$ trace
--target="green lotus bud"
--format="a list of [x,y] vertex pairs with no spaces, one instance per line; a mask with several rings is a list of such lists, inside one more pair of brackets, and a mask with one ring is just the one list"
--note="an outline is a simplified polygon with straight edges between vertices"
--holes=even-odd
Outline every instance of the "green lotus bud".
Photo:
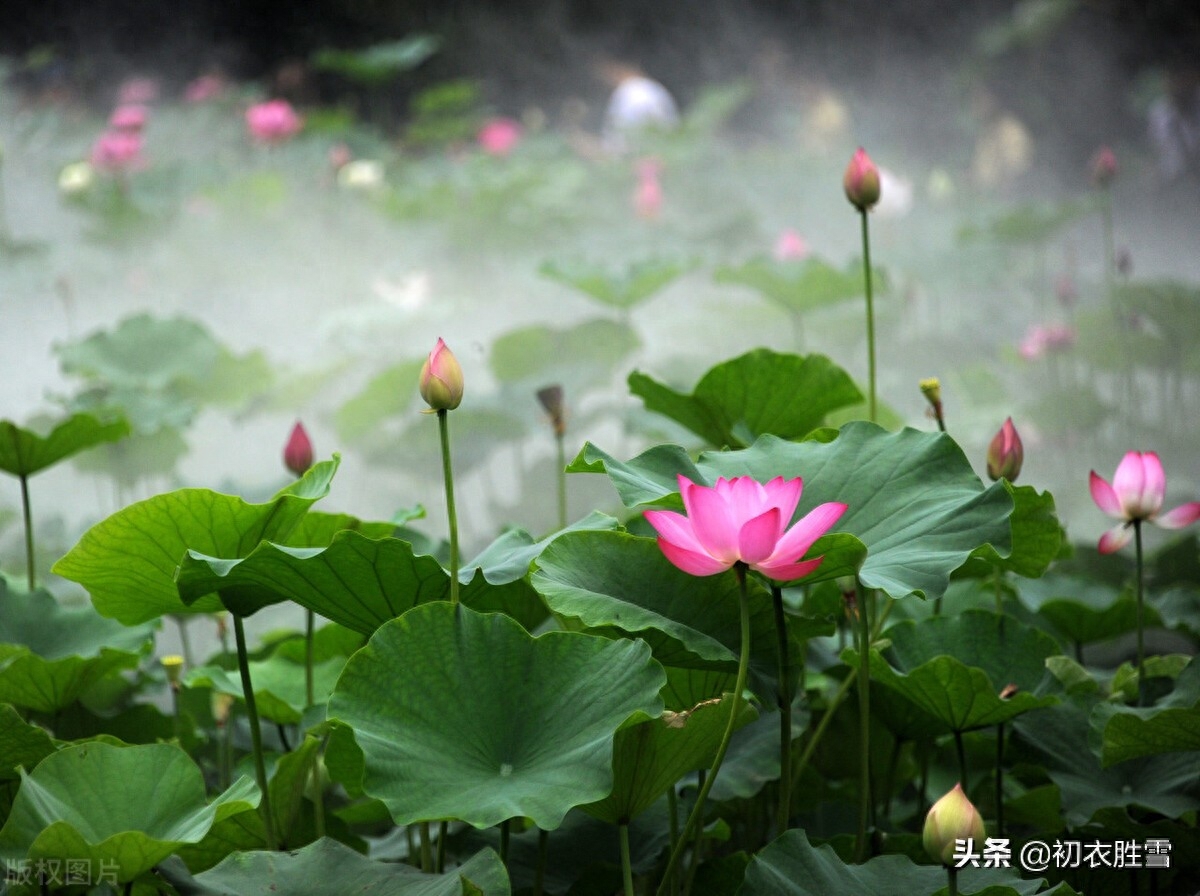
[[950,865],[956,851],[956,840],[973,840],[981,852],[986,838],[986,831],[982,817],[964,793],[960,783],[931,807],[926,818],[923,835],[923,844],[930,857],[944,865]]

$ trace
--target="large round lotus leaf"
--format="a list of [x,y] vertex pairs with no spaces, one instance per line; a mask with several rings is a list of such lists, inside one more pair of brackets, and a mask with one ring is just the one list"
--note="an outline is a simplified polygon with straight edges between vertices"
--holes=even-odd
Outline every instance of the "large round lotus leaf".
[[201,383],[209,374],[221,355],[221,346],[201,324],[182,317],[160,320],[144,313],[123,319],[111,332],[98,332],[77,343],[60,346],[56,349],[64,372],[117,386],[131,386],[153,391],[162,390],[180,382]]
[[204,596],[189,604],[181,600],[175,584],[176,570],[189,548],[214,557],[245,557],[263,540],[284,541],[311,505],[327,493],[340,459],[317,463],[300,479],[279,492],[268,504],[248,504],[240,498],[202,489],[181,489],[132,504],[90,528],[70,551],[54,565],[53,572],[86,587],[98,612],[131,626],[170,613],[206,613],[223,609],[216,595]]
[[92,868],[115,869],[119,882],[132,881],[185,844],[199,842],[214,824],[224,818],[256,808],[259,797],[254,783],[244,776],[211,803],[207,803],[203,773],[180,747],[168,744],[120,747],[96,741],[67,747],[45,758],[32,772],[24,775],[8,819],[0,833],[0,857],[11,859],[86,860]]
[[18,768],[32,768],[44,758],[54,752],[56,748],[48,733],[40,727],[25,722],[11,705],[0,704],[0,781],[18,778]]
[[[862,394],[847,373],[823,355],[780,354],[768,349],[757,349],[711,368],[699,381],[691,395],[683,394],[635,370],[629,377],[630,392],[642,398],[648,410],[665,415],[691,430],[713,447],[747,446],[766,432],[784,439],[800,439],[823,424],[828,413],[863,401]],[[787,388],[779,389],[779,383],[787,383]]]
[[[979,546],[991,545],[999,557],[1008,557],[1011,546],[1010,516],[1015,505],[1003,481],[985,489],[957,444],[945,434],[906,429],[892,433],[868,422],[846,423],[832,441],[790,442],[762,435],[750,448],[737,451],[702,453],[695,463],[677,446],[659,446],[624,464],[587,443],[569,469],[576,472],[607,472],[627,507],[653,504],[678,506],[678,473],[698,482],[710,483],[721,477],[749,475],[764,483],[777,476],[804,478],[804,489],[798,516],[826,501],[840,501],[848,505],[835,530],[855,535],[869,551],[858,573],[863,584],[899,598],[915,593],[931,598],[941,596],[951,576]],[[818,569],[816,580],[829,573]]]
[[[1047,620],[1066,639],[1077,644],[1087,644],[1111,639],[1137,628],[1137,604],[1135,596],[1112,583],[1079,576],[1052,574],[1038,580],[1022,582],[1019,591],[1021,601]],[[1150,603],[1143,608],[1145,625],[1149,627],[1161,625],[1162,620],[1155,606]]]
[[[717,283],[742,285],[754,289],[770,301],[792,313],[803,312],[863,295],[864,284],[861,260],[852,260],[843,271],[816,257],[800,261],[778,261],[764,257],[758,257],[738,266],[725,266],[715,270],[714,279]],[[875,268],[873,280],[878,290],[887,284],[886,272],[881,268]]]
[[[275,654],[267,660],[248,663],[259,714],[265,719],[280,724],[292,725],[301,723],[307,702],[304,665]],[[208,687],[216,692],[244,699],[242,683],[236,670],[227,670],[214,666],[202,666],[187,673],[184,682],[188,687]],[[345,663],[345,657],[333,657],[313,664],[314,699],[319,705],[327,699]]]
[[481,828],[518,816],[528,816],[539,828],[554,830],[571,807],[603,798],[612,788],[612,746],[616,730],[634,715],[658,716],[663,707],[659,694],[666,677],[644,642],[554,631],[535,639],[510,618],[440,602],[419,606],[381,627],[348,664],[329,703],[329,715],[351,726],[365,757],[364,792],[383,801],[398,824],[455,817]]
[[630,263],[623,271],[613,271],[579,261],[564,263],[549,261],[542,264],[538,272],[552,280],[571,287],[606,305],[624,309],[628,309],[648,299],[695,265],[692,261],[664,258],[651,258]]
[[105,422],[90,414],[78,413],[59,424],[44,437],[6,420],[0,421],[0,469],[17,476],[28,476],[53,465],[64,458],[102,443],[116,441],[130,434],[129,424],[124,420]]
[[1109,702],[1098,703],[1091,713],[1092,732],[1100,734],[1102,742],[1101,759],[1104,767],[1127,760],[1167,753],[1200,751],[1200,663],[1193,659],[1177,678],[1174,690],[1154,707],[1136,708]]

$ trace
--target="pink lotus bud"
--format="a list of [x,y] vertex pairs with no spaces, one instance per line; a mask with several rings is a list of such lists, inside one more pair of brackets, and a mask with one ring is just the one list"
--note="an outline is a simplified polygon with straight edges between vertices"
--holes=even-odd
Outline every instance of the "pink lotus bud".
[[458,407],[463,397],[464,385],[463,371],[456,358],[440,337],[422,367],[419,380],[419,391],[421,396],[433,411],[451,410]]
[[354,158],[353,153],[349,146],[344,142],[339,142],[330,147],[328,154],[328,159],[330,166],[334,171],[338,171],[351,162]]
[[263,143],[278,143],[286,140],[298,132],[303,127],[303,121],[286,100],[276,99],[253,105],[246,110],[245,117],[248,130],[255,141]]
[[863,148],[859,147],[853,156],[844,173],[843,183],[846,196],[851,203],[861,211],[870,210],[880,199],[880,176],[878,170]]
[[987,474],[993,481],[1003,478],[1011,482],[1017,480],[1023,461],[1023,446],[1018,433],[1009,416],[991,442],[987,452]]
[[286,468],[298,477],[302,476],[313,465],[314,455],[312,443],[302,424],[298,420],[294,426],[284,450],[283,458]]
[[109,125],[113,130],[124,132],[140,132],[145,126],[148,116],[148,110],[146,106],[138,104],[118,106],[110,116]]
[[1107,187],[1115,177],[1118,172],[1118,165],[1116,157],[1111,148],[1105,145],[1100,147],[1093,156],[1090,165],[1091,177],[1094,184],[1101,187]]
[[508,156],[520,141],[522,133],[521,125],[511,118],[499,117],[488,120],[479,131],[477,135],[478,144],[484,152],[490,155],[501,157]]
[[551,385],[538,390],[535,395],[549,416],[551,424],[556,435],[561,436],[565,434],[566,428],[565,409],[563,388],[559,385]]
[[957,850],[955,841],[964,840],[974,841],[978,852],[982,850],[987,835],[982,817],[963,791],[960,783],[932,806],[927,815],[923,833],[923,843],[927,852],[933,860],[948,866]]
[[127,171],[141,165],[142,139],[140,133],[127,131],[108,131],[101,135],[93,145],[90,156],[91,165],[98,170],[113,172]]
[[806,241],[800,233],[794,229],[789,228],[782,231],[777,238],[774,248],[774,258],[779,261],[802,260],[810,254],[810,250]]

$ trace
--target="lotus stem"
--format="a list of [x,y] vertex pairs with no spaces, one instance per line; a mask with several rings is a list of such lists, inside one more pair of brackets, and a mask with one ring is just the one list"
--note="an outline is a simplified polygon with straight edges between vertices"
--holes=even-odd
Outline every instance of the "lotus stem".
[[1137,666],[1137,702],[1139,707],[1144,705],[1145,700],[1144,669],[1144,557],[1141,524],[1141,519],[1134,519],[1132,523],[1135,537],[1136,577],[1136,586],[1137,608],[1136,612]]
[[190,621],[190,617],[179,615],[174,615],[173,618],[177,626],[180,640],[181,652],[185,662],[186,666],[190,669],[195,667],[195,662],[187,626]]
[[22,473],[19,477],[20,481],[25,537],[28,587],[30,592],[34,591],[36,587],[36,579],[34,541],[30,499],[28,487],[28,476]]
[[261,794],[260,810],[264,823],[266,846],[269,851],[277,850],[277,840],[274,825],[274,819],[270,804],[269,788],[265,768],[259,717],[250,674],[245,634],[242,617],[234,612],[233,616],[239,668],[248,717],[256,776]]
[[450,549],[449,567],[450,579],[450,603],[456,605],[459,599],[459,577],[458,530],[454,494],[448,424],[448,412],[445,408],[437,410],[442,456],[443,474],[446,496]]
[[868,419],[872,422],[877,422],[876,372],[873,297],[873,287],[870,254],[869,229],[867,209],[860,209],[864,270],[868,355]]
[[794,767],[792,786],[794,790],[807,764],[832,720],[836,710],[839,706],[858,676],[858,670],[851,668],[845,679],[841,682],[820,722],[810,738],[805,748]]
[[750,611],[746,579],[746,564],[740,561],[733,565],[739,584],[740,635],[740,650],[738,667],[728,721],[711,768],[702,785],[681,837],[673,849],[661,882],[656,892],[658,896],[664,896],[670,886],[669,882],[680,862],[685,846],[694,833],[701,831],[705,802],[718,774],[726,754],[742,708],[742,694],[746,686],[751,645]]
[[948,896],[958,896],[957,868],[951,866],[947,866],[948,884]]
[[568,523],[568,511],[565,449],[564,440],[566,436],[562,433],[556,433],[557,482],[558,514],[559,529],[565,529]]
[[997,837],[1003,837],[1005,825],[1004,820],[1003,791],[1003,767],[1005,724],[1001,721],[997,726],[997,742],[995,780],[996,824]]
[[444,871],[446,851],[446,842],[448,827],[448,823],[445,819],[439,822],[438,831],[438,837],[436,853],[435,869],[436,873],[440,874]]
[[968,769],[962,730],[955,730],[953,734],[955,742],[956,751],[960,772],[960,780],[963,786],[965,792],[968,788]]
[[[870,742],[869,667],[871,636],[867,590],[863,588],[861,582],[856,580],[857,598],[860,635],[860,665],[858,679],[860,738],[860,794],[859,817],[855,853],[857,862],[865,861],[869,852],[868,835],[868,826],[871,809],[870,754]],[[864,211],[864,234],[865,230],[865,215]]]
[[500,832],[499,855],[502,862],[507,869],[510,840],[511,830],[511,819],[504,819],[500,825]]
[[318,840],[325,836],[326,830],[323,785],[321,774],[322,759],[328,742],[328,734],[322,740],[313,766],[312,777],[315,829]]
[[314,670],[314,641],[315,613],[310,609],[306,609],[305,660],[306,709],[315,705]]
[[430,829],[429,822],[420,822],[419,829],[420,853],[420,862],[421,870],[426,873],[432,873],[433,869],[433,855],[430,843]]
[[543,896],[544,890],[544,882],[548,856],[548,831],[539,828],[538,839],[538,855],[532,896]]
[[624,889],[624,896],[635,896],[631,863],[628,822],[621,822],[618,826],[622,872]]
[[788,828],[790,816],[791,776],[791,763],[792,691],[791,684],[792,678],[788,635],[781,587],[773,583],[771,588],[778,645],[778,674],[780,725],[780,777],[776,823],[777,834],[781,834]]

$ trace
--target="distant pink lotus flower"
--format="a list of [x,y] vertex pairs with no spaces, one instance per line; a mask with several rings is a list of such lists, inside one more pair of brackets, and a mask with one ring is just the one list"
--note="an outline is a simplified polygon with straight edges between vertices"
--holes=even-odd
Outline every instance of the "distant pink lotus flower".
[[109,119],[109,127],[114,130],[125,132],[139,132],[143,130],[146,124],[149,112],[145,105],[137,104],[121,105],[115,109]]
[[137,131],[105,131],[93,145],[89,159],[95,169],[112,173],[129,171],[141,166],[143,160],[141,155],[142,147],[142,137]]
[[650,220],[655,219],[659,216],[663,202],[663,191],[659,178],[662,168],[661,163],[655,158],[645,158],[638,161],[635,166],[638,182],[634,192],[633,201],[635,211],[639,217]]
[[1105,187],[1111,183],[1118,173],[1118,165],[1116,157],[1112,149],[1106,145],[1100,147],[1093,156],[1090,165],[1091,177],[1096,186]]
[[808,243],[800,233],[794,229],[789,228],[782,231],[775,242],[774,251],[775,259],[781,261],[802,260],[810,254],[810,249]]
[[1160,514],[1165,495],[1165,474],[1160,460],[1155,452],[1129,451],[1124,457],[1117,468],[1111,485],[1093,470],[1089,475],[1091,496],[1099,508],[1109,516],[1122,521],[1120,525],[1106,532],[1099,541],[1098,548],[1102,554],[1115,553],[1133,538],[1132,523],[1146,521],[1166,529],[1177,529],[1185,527],[1200,519],[1200,501],[1189,502],[1166,513]]
[[123,82],[118,91],[117,105],[146,105],[154,102],[159,96],[159,82],[152,78],[139,76],[130,78]]
[[221,76],[214,74],[206,74],[198,77],[189,82],[185,89],[184,96],[185,101],[189,103],[203,103],[217,98],[225,92],[227,84]]
[[312,465],[314,458],[313,446],[309,437],[301,422],[296,421],[284,450],[283,458],[286,468],[297,476],[303,476]]
[[489,155],[500,157],[504,157],[510,154],[520,141],[522,136],[522,130],[519,122],[507,117],[497,117],[489,120],[482,126],[477,135],[477,141],[482,150]]
[[697,485],[681,475],[677,479],[687,516],[671,511],[652,510],[645,513],[645,519],[659,534],[658,545],[671,564],[692,575],[705,576],[721,573],[740,562],[776,581],[789,581],[806,576],[818,567],[824,558],[801,560],[813,543],[839,520],[847,505],[833,502],[820,505],[788,528],[801,496],[803,483],[801,478],[787,480],[779,476],[764,485],[749,477],[719,478],[713,487]]
[[258,142],[271,144],[280,143],[290,138],[300,131],[303,125],[302,119],[286,100],[276,99],[253,105],[246,110],[245,118],[248,129],[253,139]]
[[1047,325],[1035,325],[1029,328],[1018,346],[1019,354],[1028,360],[1033,360],[1041,356],[1051,349],[1055,350],[1067,348],[1074,344],[1076,337],[1074,329],[1064,324],[1049,324]]

